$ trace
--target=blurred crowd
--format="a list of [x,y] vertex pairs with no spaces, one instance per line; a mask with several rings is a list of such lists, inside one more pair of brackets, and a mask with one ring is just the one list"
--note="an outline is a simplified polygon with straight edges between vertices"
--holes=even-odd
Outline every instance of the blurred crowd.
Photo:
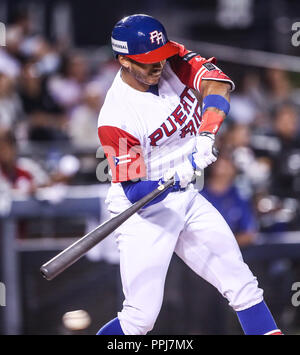
[[[63,40],[54,43],[39,33],[34,32],[27,13],[19,13],[7,28],[5,47],[0,47],[0,190],[6,186],[33,195],[36,188],[60,183],[67,184],[83,169],[79,151],[89,150],[95,159],[99,143],[97,135],[97,118],[106,93],[118,69],[118,63],[112,59],[92,63],[86,51],[76,50]],[[231,98],[231,110],[220,132],[217,142],[220,152],[219,160],[206,171],[204,194],[224,215],[234,232],[240,245],[245,246],[254,242],[258,232],[277,232],[299,230],[300,166],[300,151],[299,128],[300,89],[293,85],[288,73],[278,69],[259,70],[248,72],[246,67]],[[33,154],[27,152],[40,153],[44,153],[39,161]],[[88,180],[81,179],[81,184],[88,183]],[[27,147],[35,147],[33,151]]]
[[299,138],[300,100],[300,89],[291,84],[289,73],[278,69],[269,69],[262,72],[252,72],[244,74],[240,84],[231,97],[231,110],[220,135],[218,143],[221,154],[217,162],[209,170],[205,192],[219,208],[235,232],[240,245],[247,245],[255,240],[258,231],[272,233],[299,230],[300,166],[300,142]]
[[[12,188],[32,195],[37,187],[48,186],[59,183],[71,183],[73,178],[81,169],[83,163],[78,152],[86,151],[96,160],[96,151],[99,146],[99,140],[97,134],[97,121],[99,112],[107,90],[111,83],[118,68],[117,63],[111,59],[102,61],[93,65],[84,51],[72,48],[64,40],[52,42],[41,34],[34,31],[29,15],[25,10],[16,14],[15,19],[6,27],[6,46],[0,47],[0,146],[0,186],[9,184]],[[96,165],[92,166],[94,174],[94,180],[97,181],[95,175]]]

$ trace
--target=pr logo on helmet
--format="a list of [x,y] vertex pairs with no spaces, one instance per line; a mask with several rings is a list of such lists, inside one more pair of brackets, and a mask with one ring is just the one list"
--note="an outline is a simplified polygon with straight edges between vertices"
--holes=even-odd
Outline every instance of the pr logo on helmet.
[[164,37],[162,32],[158,32],[157,30],[150,32],[150,37],[151,43],[155,43],[156,40],[157,45],[159,45],[161,41],[162,45],[164,42]]

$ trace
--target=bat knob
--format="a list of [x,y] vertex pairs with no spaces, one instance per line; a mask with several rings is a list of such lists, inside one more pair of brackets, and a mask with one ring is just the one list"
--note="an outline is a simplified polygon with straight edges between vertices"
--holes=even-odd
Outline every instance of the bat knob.
[[40,272],[43,277],[48,280],[50,280],[49,275],[48,269],[44,266],[43,266],[40,268]]

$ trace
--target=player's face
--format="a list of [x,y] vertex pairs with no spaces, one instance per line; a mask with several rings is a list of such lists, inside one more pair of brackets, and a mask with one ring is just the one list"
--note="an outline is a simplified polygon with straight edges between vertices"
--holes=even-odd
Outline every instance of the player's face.
[[144,64],[132,61],[131,64],[131,72],[135,77],[137,80],[147,85],[154,85],[158,84],[160,78],[162,73],[162,71],[167,60],[163,60],[163,61],[151,64]]
[[164,67],[166,62],[166,60],[159,62],[151,64],[145,64],[139,63],[128,58],[125,58],[125,61],[123,65],[134,81],[136,81],[137,86],[139,86],[147,90],[150,85],[156,85],[159,81]]

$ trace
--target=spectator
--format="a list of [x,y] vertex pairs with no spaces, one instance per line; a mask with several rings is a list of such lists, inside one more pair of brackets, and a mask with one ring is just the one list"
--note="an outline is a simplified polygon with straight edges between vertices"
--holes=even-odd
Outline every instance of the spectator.
[[28,38],[33,34],[34,30],[34,24],[33,20],[30,15],[30,11],[29,8],[25,8],[21,7],[22,8],[16,8],[11,15],[11,27],[16,28],[18,28],[21,33],[22,33],[23,39],[24,41]]
[[28,58],[30,58],[36,61],[36,69],[39,75],[49,75],[53,74],[58,70],[60,63],[60,55],[50,44],[46,39],[39,35],[37,35],[30,38],[23,42],[22,49],[23,54]]
[[68,134],[66,131],[66,117],[63,111],[54,114],[43,109],[33,111],[29,116],[29,120],[28,137],[32,142],[36,142],[61,143],[66,143],[70,140]]
[[40,167],[38,163],[28,158],[17,158],[17,147],[15,137],[11,131],[1,130],[0,133],[0,183],[26,194],[31,194],[35,192],[37,187],[48,187],[60,183],[68,184],[71,179],[77,172],[79,168],[79,161],[76,157],[69,155],[59,155],[57,158],[57,163],[48,174]]
[[50,93],[56,102],[63,107],[68,110],[72,109],[81,102],[82,97],[83,89],[88,79],[88,69],[87,62],[85,56],[78,54],[69,54],[65,59],[62,65],[62,73],[54,76],[50,79],[48,88]]
[[38,109],[43,109],[49,112],[53,113],[57,113],[62,111],[62,109],[52,98],[47,90],[47,77],[42,75],[38,69],[37,64],[34,60],[29,60],[24,63],[20,77],[19,84],[19,90],[21,99],[24,107],[25,113],[29,114]]
[[270,115],[278,107],[287,103],[293,105],[297,106],[300,110],[299,89],[294,88],[289,77],[289,73],[283,70],[277,69],[268,69],[265,76],[266,78],[266,90],[265,95],[263,95],[264,100],[267,104]]
[[15,89],[14,81],[10,77],[4,73],[0,71],[0,128],[5,129],[11,129],[16,125],[17,121],[21,119],[23,114],[22,109],[21,101]]
[[1,130],[0,133],[0,179],[7,183],[10,188],[15,189],[22,192],[26,194],[30,194],[34,192],[35,186],[33,180],[33,176],[27,171],[23,169],[18,165],[17,160],[17,156],[16,141],[14,136],[11,131]]
[[70,119],[69,126],[70,135],[75,145],[80,147],[90,147],[97,148],[99,145],[99,140],[97,130],[97,122],[100,109],[104,99],[104,92],[102,88],[98,82],[90,82],[86,87],[84,91],[83,98],[83,103],[75,109],[71,115]]
[[276,106],[281,104],[287,101],[290,101],[291,97],[291,85],[288,76],[287,72],[279,69],[268,69],[266,72],[266,81],[268,86],[267,95],[268,100],[267,101],[271,110]]
[[234,180],[236,175],[236,169],[231,160],[227,156],[223,155],[213,164],[209,170],[209,176],[206,178],[205,187],[200,193],[213,204],[216,209],[222,214],[232,230],[240,247],[245,247],[254,243],[256,235],[256,220],[251,205],[250,201],[242,197],[238,189],[234,184]]
[[19,49],[22,42],[23,38],[22,30],[15,26],[10,26],[6,32],[6,47],[0,47],[0,71],[8,76],[12,79],[17,80],[20,73],[21,65],[19,54]]
[[240,91],[233,92],[230,102],[230,116],[235,123],[246,125],[252,125],[258,118],[260,113],[261,105],[261,90],[259,77],[256,73],[250,72],[244,76],[240,87]]
[[299,127],[299,116],[295,107],[290,104],[284,104],[279,106],[275,114],[274,127],[274,137],[279,141],[279,153],[272,155],[272,171],[271,192],[276,195],[282,197],[300,197],[300,150]]
[[263,190],[269,182],[270,170],[270,160],[264,156],[257,157],[256,154],[251,145],[252,133],[248,125],[240,124],[232,124],[228,129],[224,137],[224,145],[228,150],[232,156],[233,162],[238,170],[239,182],[244,185],[244,189],[249,189],[248,195],[252,195],[255,190]]
[[28,60],[23,66],[20,78],[19,87],[19,91],[24,110],[27,116],[27,126],[26,128],[27,134],[26,138],[32,141],[64,141],[68,140],[68,136],[66,132],[66,116],[62,107],[57,104],[50,95],[47,90],[46,77],[41,76],[37,69],[35,61]]

